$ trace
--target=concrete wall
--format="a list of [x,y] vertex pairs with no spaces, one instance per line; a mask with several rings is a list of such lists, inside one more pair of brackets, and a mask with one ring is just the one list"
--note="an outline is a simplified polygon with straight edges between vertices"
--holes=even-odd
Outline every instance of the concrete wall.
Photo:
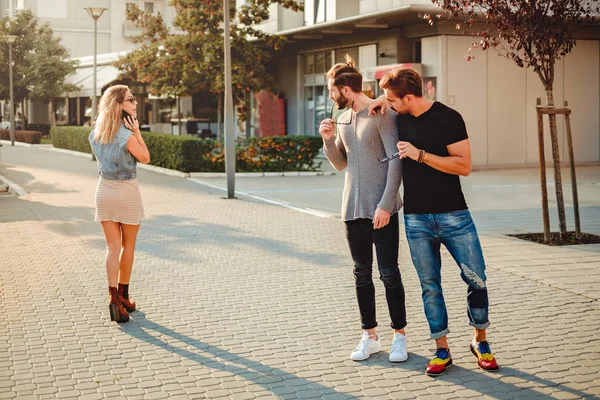
[[[535,110],[536,97],[540,97],[545,104],[545,92],[539,79],[533,71],[517,67],[513,62],[500,56],[494,51],[478,51],[470,63],[463,58],[474,39],[467,37],[449,36],[422,39],[423,63],[429,74],[436,72],[438,79],[438,99],[462,113],[466,122],[471,142],[474,165],[516,165],[538,163],[537,117]],[[581,40],[567,57],[557,63],[554,90],[554,103],[561,106],[566,99],[572,111],[571,120],[575,157],[577,162],[600,162],[600,42]],[[558,116],[558,130],[561,160],[567,161],[564,117]],[[545,129],[546,160],[551,160],[551,153],[548,122],[546,116]]]

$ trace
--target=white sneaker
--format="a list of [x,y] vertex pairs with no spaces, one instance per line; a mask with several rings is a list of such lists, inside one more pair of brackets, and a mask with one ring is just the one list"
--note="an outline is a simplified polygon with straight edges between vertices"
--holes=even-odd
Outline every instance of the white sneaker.
[[373,354],[378,353],[381,349],[379,338],[375,339],[371,336],[365,331],[362,336],[361,340],[356,348],[351,354],[351,359],[355,361],[360,361],[368,359],[372,353]]
[[399,332],[396,332],[392,344],[391,349],[389,353],[389,362],[402,362],[408,360],[407,345],[407,340],[405,336]]

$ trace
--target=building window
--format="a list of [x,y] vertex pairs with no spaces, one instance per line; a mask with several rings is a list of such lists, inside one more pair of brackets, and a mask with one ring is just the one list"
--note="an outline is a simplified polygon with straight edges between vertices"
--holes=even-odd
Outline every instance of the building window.
[[154,2],[145,2],[144,5],[144,11],[147,13],[153,14],[154,12]]
[[308,54],[304,56],[304,96],[303,94],[304,108],[305,134],[310,135],[318,135],[318,128],[321,121],[326,118],[333,102],[328,98],[329,93],[327,87],[326,73],[332,67],[332,56],[331,51],[323,52]]
[[305,25],[311,25],[328,21],[335,19],[335,1],[327,0],[305,0],[304,7]]
[[347,47],[349,48],[344,48],[335,51],[335,62],[338,63],[344,63],[346,62],[345,57],[346,54],[348,54],[359,68],[360,70],[361,63],[360,65],[359,54],[359,48],[357,47]]
[[422,51],[421,42],[422,41],[418,40],[414,42],[414,46],[413,61],[415,63],[421,63],[422,55]]

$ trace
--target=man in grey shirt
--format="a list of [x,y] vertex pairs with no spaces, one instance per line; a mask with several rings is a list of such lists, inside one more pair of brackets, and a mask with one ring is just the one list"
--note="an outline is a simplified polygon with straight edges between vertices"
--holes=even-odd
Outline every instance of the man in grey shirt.
[[376,332],[375,291],[372,275],[373,243],[375,246],[380,277],[384,284],[392,328],[395,332],[389,357],[391,362],[402,362],[408,358],[404,329],[406,325],[405,294],[398,263],[399,233],[398,212],[402,205],[399,190],[401,179],[401,164],[396,152],[398,137],[395,113],[388,111],[385,115],[369,116],[368,109],[373,100],[362,93],[362,76],[351,59],[346,55],[347,62],[334,65],[327,73],[329,96],[337,104],[339,109],[350,108],[339,116],[336,122],[331,117],[321,122],[319,131],[324,141],[324,152],[331,164],[339,171],[345,170],[345,182],[342,206],[342,219],[345,223],[347,239],[354,264],[355,288],[364,332],[359,344],[351,354],[351,359],[356,361],[365,360],[372,354],[381,351],[379,338]]

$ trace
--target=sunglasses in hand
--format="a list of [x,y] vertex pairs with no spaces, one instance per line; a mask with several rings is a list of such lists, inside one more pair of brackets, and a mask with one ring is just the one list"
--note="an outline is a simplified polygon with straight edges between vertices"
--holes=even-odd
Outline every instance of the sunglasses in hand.
[[382,164],[388,162],[392,160],[400,157],[400,153],[399,151],[389,156],[386,155],[384,158],[380,159],[377,154],[377,152],[375,149],[375,138],[374,136],[371,143],[373,152],[375,155],[379,163]]
[[[334,118],[334,111],[337,104],[336,102],[333,102],[329,115],[331,120],[334,121],[331,123],[339,125],[351,125],[353,121],[353,114],[354,114],[351,109],[350,111],[351,113],[351,117],[349,122],[337,122]],[[353,104],[352,102],[352,108],[353,106],[354,102]]]

